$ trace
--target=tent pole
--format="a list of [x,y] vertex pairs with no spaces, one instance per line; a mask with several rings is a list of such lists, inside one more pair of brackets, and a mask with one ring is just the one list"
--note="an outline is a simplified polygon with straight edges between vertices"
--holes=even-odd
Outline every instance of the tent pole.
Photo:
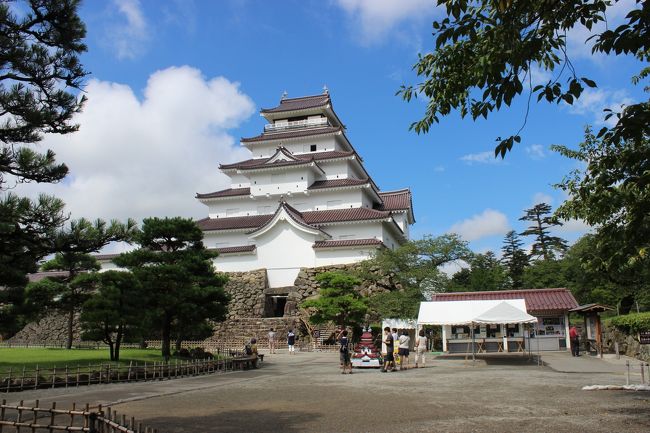
[[475,363],[475,337],[474,328],[474,324],[472,321],[471,326],[472,344],[472,355],[473,363]]

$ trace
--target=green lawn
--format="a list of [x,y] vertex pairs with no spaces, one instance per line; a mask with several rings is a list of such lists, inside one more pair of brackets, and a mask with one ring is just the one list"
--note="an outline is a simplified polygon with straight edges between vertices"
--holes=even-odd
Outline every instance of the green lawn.
[[[63,367],[67,365],[70,367],[79,365],[87,367],[89,363],[94,364],[109,363],[109,349],[74,349],[68,350],[56,348],[0,348],[0,372],[6,371],[11,368],[16,371],[24,366],[29,369],[33,368],[37,365],[41,368]],[[163,360],[160,349],[120,349],[120,364],[127,364],[131,361],[140,363],[147,362],[159,362]]]

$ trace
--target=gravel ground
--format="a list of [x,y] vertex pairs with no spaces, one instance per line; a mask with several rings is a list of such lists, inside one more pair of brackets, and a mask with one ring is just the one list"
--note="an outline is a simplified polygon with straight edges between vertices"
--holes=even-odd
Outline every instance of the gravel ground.
[[377,370],[355,370],[353,375],[340,375],[337,353],[299,353],[294,356],[283,354],[270,356],[259,370],[152,383],[95,386],[76,390],[50,390],[9,395],[16,398],[67,401],[112,403],[113,408],[164,432],[503,432],[519,433],[524,432],[645,432],[650,432],[650,393],[619,391],[582,391],[581,386],[595,384],[622,384],[626,380],[621,373],[562,373],[517,356],[487,358],[473,363],[462,358],[433,360],[425,369],[414,369],[393,373],[381,373]]

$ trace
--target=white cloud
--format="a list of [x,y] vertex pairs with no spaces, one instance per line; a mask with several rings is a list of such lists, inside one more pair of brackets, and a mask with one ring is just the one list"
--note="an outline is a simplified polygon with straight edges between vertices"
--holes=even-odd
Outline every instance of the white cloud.
[[148,24],[143,14],[139,0],[113,0],[113,4],[124,21],[116,23],[108,29],[110,33],[108,37],[118,59],[132,59],[138,56],[143,51],[146,44],[150,37]]
[[538,192],[533,197],[532,206],[539,204],[544,203],[551,205],[553,204],[553,198],[549,195],[544,193]]
[[82,126],[78,132],[64,136],[47,136],[42,144],[43,148],[52,148],[57,154],[57,160],[67,163],[71,173],[62,183],[54,185],[20,185],[31,196],[44,192],[60,197],[65,201],[74,218],[84,217],[105,219],[134,217],[139,221],[146,216],[171,216],[202,217],[207,215],[207,208],[194,199],[195,192],[210,192],[228,187],[227,177],[217,171],[218,164],[249,158],[249,152],[239,146],[228,130],[237,126],[254,112],[254,105],[250,98],[240,91],[238,85],[222,77],[207,79],[196,69],[185,66],[169,68],[152,74],[144,91],[143,100],[139,100],[128,86],[110,82],[91,80],[87,87],[88,103],[75,120]]
[[607,55],[598,53],[592,54],[592,48],[595,41],[594,39],[587,41],[592,36],[604,32],[607,28],[614,29],[628,20],[624,17],[632,10],[638,8],[636,0],[619,0],[611,4],[606,10],[607,22],[600,22],[594,25],[591,30],[579,23],[567,32],[566,36],[567,48],[567,52],[571,60],[575,60],[581,58],[589,59],[600,64]]
[[441,165],[438,165],[433,168],[434,173],[435,172],[436,172],[440,173],[445,172],[445,167]]
[[478,164],[497,164],[502,163],[503,159],[496,157],[493,151],[487,151],[478,153],[463,155],[460,159],[469,165]]
[[585,233],[591,231],[592,227],[582,220],[571,219],[573,220],[562,220],[563,225],[558,227],[554,227],[553,230],[554,234],[577,233]]
[[529,146],[525,147],[525,151],[530,158],[536,160],[544,159],[546,156],[545,150],[545,146],[544,146],[540,144],[534,144]]
[[456,233],[467,241],[474,241],[486,237],[496,235],[505,235],[511,228],[506,215],[498,211],[490,209],[486,209],[485,211],[455,224],[449,230],[449,232]]
[[358,28],[363,43],[369,43],[379,40],[398,25],[406,21],[417,21],[430,19],[435,14],[435,3],[430,0],[336,0],[336,3],[350,16],[358,23]]
[[593,122],[601,125],[614,126],[618,120],[615,115],[606,120],[603,110],[607,108],[611,109],[616,112],[620,112],[623,106],[634,104],[634,101],[625,90],[593,89],[589,88],[582,93],[579,99],[575,101],[572,105],[564,104],[568,108],[571,113],[591,117]]

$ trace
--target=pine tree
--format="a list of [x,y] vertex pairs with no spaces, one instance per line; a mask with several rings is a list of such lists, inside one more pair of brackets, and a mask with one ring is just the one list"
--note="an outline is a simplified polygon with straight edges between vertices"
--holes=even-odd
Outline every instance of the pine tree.
[[530,221],[534,223],[519,235],[524,236],[534,236],[535,240],[532,246],[532,250],[530,256],[532,258],[541,258],[545,260],[552,260],[556,258],[556,253],[561,256],[567,249],[567,244],[565,240],[559,237],[550,235],[550,228],[555,227],[562,226],[561,222],[551,215],[551,206],[545,203],[540,203],[529,209],[525,209],[525,215],[518,220],[524,221]]
[[512,289],[523,289],[523,276],[525,268],[529,265],[529,259],[527,253],[520,247],[524,244],[519,238],[517,232],[513,230],[507,233],[504,241],[504,245],[502,248],[503,255],[501,261],[506,268],[508,277],[510,281],[510,285]]

